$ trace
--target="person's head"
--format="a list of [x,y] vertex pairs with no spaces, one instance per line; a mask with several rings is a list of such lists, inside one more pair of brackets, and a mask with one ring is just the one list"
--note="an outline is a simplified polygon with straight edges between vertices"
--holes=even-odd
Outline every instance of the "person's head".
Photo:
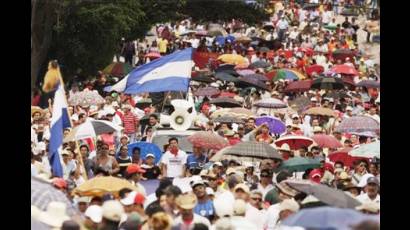
[[276,188],[278,189],[278,198],[280,201],[284,201],[284,200],[293,198],[297,193],[297,191],[293,189],[286,184],[286,181],[279,182],[281,183],[276,184]]
[[253,129],[255,126],[255,118],[251,117],[252,118],[248,118],[246,125],[248,129],[252,129],[251,128]]
[[315,156],[319,156],[321,152],[321,151],[320,147],[316,146],[313,146],[311,149],[312,154]]
[[305,157],[306,153],[308,152],[308,148],[304,146],[302,146],[299,150],[299,156],[301,157]]
[[265,169],[263,170],[261,170],[260,176],[261,184],[270,184],[272,181],[272,175],[273,177],[271,170]]
[[157,115],[153,114],[152,113],[149,117],[149,125],[152,126],[156,125],[158,123],[158,119]]
[[192,186],[193,193],[195,194],[198,199],[198,200],[203,199],[207,196],[206,191],[206,186],[204,182],[205,181],[199,180],[201,181],[194,181],[191,186]]
[[371,108],[370,106],[369,113],[370,115],[374,115],[377,114],[377,106],[372,106]]
[[126,145],[128,142],[129,138],[126,136],[122,136],[120,140],[120,141],[122,145]]
[[120,151],[120,155],[121,157],[125,157],[128,156],[128,147],[126,146],[121,146]]
[[178,139],[176,137],[172,137],[168,140],[168,144],[172,147],[174,147],[178,148]]
[[245,201],[246,202],[248,201],[250,193],[250,189],[249,188],[246,184],[242,183],[238,184],[237,184],[234,189],[234,193],[235,199],[241,199]]
[[356,163],[353,165],[356,165],[355,170],[357,173],[361,174],[365,172],[367,168],[367,164],[368,165],[366,161],[364,160],[359,160],[353,163]]
[[313,119],[312,122],[312,127],[319,126],[320,126],[319,120],[317,119]]
[[134,147],[132,150],[132,159],[133,163],[138,163],[140,159],[140,157],[141,149],[138,147]]
[[185,194],[178,196],[178,197],[175,201],[180,213],[183,220],[191,220],[193,216],[193,209],[196,205],[197,203],[197,199],[195,195],[190,193],[189,194]]
[[286,219],[289,216],[299,211],[299,204],[293,199],[287,199],[280,203],[279,210],[279,219],[282,220]]
[[267,125],[263,125],[261,128],[261,133],[264,134],[269,134],[269,127]]
[[151,153],[148,153],[145,158],[145,163],[148,165],[153,165],[155,162],[155,155]]
[[217,174],[216,174],[211,171],[212,172],[208,173],[206,177],[208,182],[209,187],[211,187],[213,189],[217,189],[218,185],[217,181],[218,177]]
[[233,175],[229,175],[227,178],[226,182],[228,186],[229,190],[233,191],[232,190],[236,187],[235,186],[238,184],[242,182],[242,180],[238,175],[234,174]]
[[376,177],[371,177],[367,179],[367,184],[364,189],[364,190],[366,193],[370,198],[374,198],[378,195],[379,191],[380,182],[379,181]]
[[375,176],[377,176],[379,173],[379,165],[377,163],[373,162],[369,164],[369,172]]
[[339,169],[344,169],[344,163],[341,161],[336,161],[334,165],[335,170],[336,169],[341,168]]
[[167,203],[170,207],[174,207],[175,205],[175,201],[179,195],[180,196],[182,193],[182,192],[180,188],[176,186],[172,185],[170,185],[165,189],[164,193],[166,196],[166,201]]
[[254,207],[258,209],[260,208],[263,200],[263,194],[259,191],[255,190],[251,192],[250,197],[249,203]]
[[172,222],[173,222],[171,218],[167,213],[163,212],[157,212],[159,213],[155,213],[151,218],[151,225],[153,230],[170,230],[172,226]]
[[120,202],[115,200],[111,200],[104,202],[104,204],[102,206],[102,217],[103,215],[102,221],[102,225],[104,226],[108,224],[117,225],[118,225],[121,220],[121,217],[125,214],[124,209]]
[[350,141],[351,139],[352,143],[356,143],[358,140],[357,136],[355,135],[351,135]]

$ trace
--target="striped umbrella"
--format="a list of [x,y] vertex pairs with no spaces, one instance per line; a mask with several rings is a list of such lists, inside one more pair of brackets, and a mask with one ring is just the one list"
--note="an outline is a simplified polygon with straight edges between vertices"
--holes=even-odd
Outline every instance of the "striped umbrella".
[[118,131],[122,131],[123,127],[118,126],[111,122],[103,120],[92,120],[88,119],[87,121],[71,130],[67,137],[64,138],[64,141],[68,141],[81,140],[86,138],[95,137],[99,135],[104,133],[108,133]]
[[190,142],[195,146],[199,146],[206,149],[212,149],[219,150],[229,145],[229,143],[222,137],[211,132],[205,131],[199,131],[192,135],[187,138],[189,142]]
[[303,92],[307,91],[311,88],[313,80],[304,80],[302,81],[295,81],[288,84],[284,90],[286,92]]
[[339,125],[336,129],[337,131],[345,133],[358,132],[369,132],[378,133],[380,129],[380,125],[379,122],[368,116],[352,116],[354,117],[344,119]]
[[103,69],[103,73],[111,75],[117,77],[121,77],[126,75],[132,71],[132,66],[127,63],[118,62],[114,62],[112,63]]
[[224,155],[233,155],[233,156],[257,159],[277,159],[282,160],[282,158],[279,154],[273,147],[266,143],[253,141],[248,141],[250,142],[242,142],[230,147],[224,151]]
[[302,75],[302,74],[292,70],[288,69],[281,69],[276,72],[276,75],[273,81],[277,81],[282,79],[283,80],[302,80],[306,78],[306,77]]
[[283,136],[274,142],[274,143],[277,147],[281,147],[284,143],[288,144],[291,150],[297,150],[301,148],[302,147],[308,147],[314,143],[314,140],[310,138],[304,136],[296,135],[285,135],[287,136]]
[[195,91],[194,94],[196,96],[214,96],[220,94],[220,90],[214,87],[203,87],[205,88],[200,88]]
[[352,150],[348,153],[350,156],[359,157],[372,158],[377,157],[375,158],[380,158],[380,141],[376,141],[371,143],[362,145]]
[[287,106],[284,102],[278,99],[274,98],[267,98],[255,102],[253,105],[257,107],[264,108],[286,108]]
[[323,134],[314,134],[312,138],[318,145],[319,147],[324,148],[331,148],[333,149],[342,147],[342,144],[334,137],[329,135]]
[[73,215],[80,214],[77,210],[73,205],[67,198],[65,194],[59,190],[55,188],[49,183],[38,178],[32,177],[31,180],[31,204],[43,211],[46,211],[48,204],[53,201],[61,202],[66,204],[67,210],[67,214],[71,216]]
[[380,83],[378,81],[370,80],[364,80],[360,81],[360,82],[356,84],[356,86],[370,88],[380,88]]
[[311,87],[313,89],[322,89],[329,90],[342,89],[344,88],[344,84],[343,80],[339,78],[325,77],[324,78],[320,78],[313,80]]

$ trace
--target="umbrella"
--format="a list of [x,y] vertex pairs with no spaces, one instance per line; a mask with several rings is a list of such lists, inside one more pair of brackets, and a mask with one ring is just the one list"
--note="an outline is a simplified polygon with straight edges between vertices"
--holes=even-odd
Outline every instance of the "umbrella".
[[326,116],[335,117],[337,116],[335,112],[331,109],[322,107],[312,107],[304,112],[304,114],[313,115]]
[[59,190],[55,188],[49,183],[40,179],[35,177],[31,177],[31,204],[43,211],[46,211],[48,204],[53,201],[61,202],[66,204],[67,210],[67,214],[71,216],[74,215],[79,214],[76,207],[70,202],[65,194]]
[[359,74],[355,68],[348,65],[347,65],[341,64],[343,65],[336,65],[331,68],[330,71],[340,74],[352,75],[355,76],[359,75]]
[[329,160],[333,162],[341,161],[345,165],[349,167],[353,166],[353,163],[358,160],[369,160],[368,158],[358,157],[354,157],[349,155],[348,152],[349,152],[353,149],[351,148],[343,148],[343,149],[333,152],[328,155]]
[[200,88],[194,92],[194,95],[197,96],[214,96],[220,94],[220,90],[214,87],[203,87],[205,88]]
[[248,63],[241,63],[243,64],[239,64],[234,67],[235,70],[246,69],[250,66],[249,65]]
[[254,74],[249,74],[244,77],[249,78],[251,78],[256,79],[260,81],[268,81],[268,78],[261,74],[256,74],[256,73]]
[[274,70],[272,71],[271,71],[265,74],[265,76],[270,80],[268,81],[272,81],[272,79],[276,76],[277,72]]
[[217,106],[228,108],[238,107],[242,107],[241,103],[238,102],[232,98],[226,97],[219,97],[221,98],[216,98],[211,100],[210,102],[211,104],[215,104]]
[[325,207],[321,207],[309,208],[303,209],[291,216],[284,220],[282,224],[285,226],[295,226],[302,227],[306,229],[325,229],[350,230],[352,229],[351,225],[355,225],[367,220],[371,220],[379,223],[379,217],[370,215],[363,214],[355,210],[350,209],[346,209],[331,207]]
[[228,92],[221,92],[218,97],[226,97],[235,98],[233,97],[238,96],[234,93]]
[[286,92],[303,92],[308,91],[311,87],[313,80],[305,80],[301,81],[298,81],[290,82],[286,87],[284,90]]
[[150,58],[152,60],[158,58],[162,57],[161,56],[160,53],[155,52],[151,52],[147,54],[143,57]]
[[237,37],[236,42],[241,43],[248,43],[252,41],[252,39],[246,36],[242,36],[238,38]]
[[351,59],[355,56],[355,52],[349,49],[339,49],[335,51],[332,54],[333,58],[337,60],[340,60],[345,61],[345,59],[349,57]]
[[146,99],[142,99],[135,104],[135,108],[136,107],[142,110],[148,107],[150,107],[150,106],[152,103],[152,99],[148,98],[144,98]]
[[313,169],[318,168],[322,165],[321,164],[319,159],[312,159],[301,157],[293,157],[283,162],[282,166],[281,164],[281,169],[283,169],[287,170],[291,172],[303,172],[307,170],[308,169]]
[[327,25],[323,27],[328,30],[332,30],[332,31],[337,29],[337,26],[333,25]]
[[266,98],[255,102],[253,105],[257,107],[264,108],[286,108],[287,106],[284,102],[278,99],[274,98]]
[[242,69],[240,70],[236,70],[236,72],[240,75],[245,76],[243,75],[248,75],[255,74],[255,71],[250,69]]
[[359,87],[374,88],[380,88],[380,83],[378,81],[370,80],[363,80],[361,81],[355,85]]
[[96,90],[91,91],[87,89],[82,90],[84,91],[78,92],[76,93],[69,98],[68,103],[73,106],[75,106],[79,105],[83,107],[88,107],[92,105],[99,105],[104,103],[105,102],[104,98],[101,97]]
[[354,149],[349,152],[349,155],[356,157],[375,158],[373,157],[380,158],[380,142],[378,141],[376,141],[371,143],[362,145],[357,148]]
[[127,63],[119,62],[114,62],[112,63],[103,69],[103,73],[118,77],[121,77],[126,75],[132,71],[132,66]]
[[235,82],[239,82],[239,79],[237,78],[236,77],[224,72],[219,72],[215,74],[216,79],[223,80],[221,81]]
[[304,78],[299,78],[299,76],[294,72],[287,69],[281,69],[276,72],[276,77],[275,75],[274,81],[277,81],[281,79],[286,80],[300,80]]
[[267,123],[270,132],[276,134],[281,134],[285,132],[286,130],[286,125],[280,120],[274,117],[268,116],[264,116],[256,118],[255,123],[258,126],[262,125],[263,123]]
[[128,188],[134,191],[138,191],[137,187],[133,185],[129,182],[127,180],[114,177],[110,176],[102,176],[100,177],[95,177],[85,182],[73,190],[73,193],[80,196],[101,196],[106,193],[110,193],[117,197],[120,190],[124,188]]
[[235,65],[229,64],[221,64],[223,65],[219,65],[218,68],[215,69],[215,72],[227,72],[225,71],[231,70],[233,71],[235,67]]
[[306,10],[313,10],[318,8],[319,6],[319,4],[315,3],[307,3],[303,5],[303,9]]
[[321,148],[331,148],[333,149],[343,147],[343,145],[334,137],[329,135],[323,134],[314,134],[312,138],[318,145]]
[[242,118],[247,118],[251,116],[254,116],[254,113],[250,110],[243,108],[232,108],[228,110],[228,114],[230,114],[230,115]]
[[281,147],[284,143],[288,144],[291,150],[297,150],[303,147],[308,147],[314,143],[314,140],[308,137],[297,135],[286,135],[281,137],[273,143],[278,147]]
[[289,102],[289,106],[296,109],[300,114],[305,108],[310,105],[311,102],[309,98],[305,96],[300,96]]
[[193,146],[200,146],[206,149],[212,149],[219,150],[229,145],[229,143],[222,137],[211,132],[207,131],[199,131],[192,135],[187,138],[187,140],[193,144]]
[[257,61],[252,63],[248,66],[250,67],[253,68],[267,68],[271,66],[271,64],[267,62],[263,61]]
[[378,136],[376,133],[368,131],[364,131],[366,132],[350,132],[350,134],[360,136],[369,137],[373,138]]
[[324,72],[324,67],[320,65],[314,64],[316,65],[313,65],[306,67],[305,71],[310,77],[314,73],[320,74]]
[[219,55],[218,60],[224,61],[223,62],[225,63],[237,65],[237,64],[241,64],[246,63],[246,61],[244,57],[240,55],[234,54],[224,54],[220,56]]
[[246,87],[249,86],[255,87],[264,90],[268,90],[268,88],[267,86],[264,82],[260,81],[259,80],[254,78],[248,77],[249,75],[245,77],[239,77],[239,84]]
[[250,142],[242,142],[235,145],[224,151],[224,155],[234,155],[234,156],[257,159],[277,159],[282,160],[281,156],[279,154],[273,147],[266,143],[253,141],[248,141]]
[[313,89],[324,89],[328,90],[343,89],[344,87],[344,83],[342,79],[338,78],[326,77],[322,77],[324,78],[318,78],[314,80],[313,81],[311,87]]
[[367,132],[365,131],[371,132],[378,133],[380,129],[380,125],[379,122],[368,116],[364,116],[360,115],[362,116],[355,116],[348,118],[342,120],[342,121],[336,129],[336,130],[344,133],[357,132]]
[[347,93],[343,91],[338,91],[334,90],[330,92],[325,94],[324,97],[337,99],[342,98],[351,98],[351,96],[347,94]]
[[155,155],[155,164],[157,164],[160,160],[162,155],[162,151],[161,150],[156,144],[145,142],[136,142],[134,143],[128,144],[128,155],[131,156],[132,156],[133,149],[137,147],[140,148],[140,153],[141,159],[145,160],[146,159],[146,155],[150,153]]
[[361,204],[359,201],[347,194],[340,190],[335,189],[324,185],[315,183],[308,180],[287,180],[286,182],[289,186],[298,191],[303,192],[309,195],[311,195],[323,202],[329,205],[341,208],[349,208],[353,209]]
[[224,123],[244,123],[244,122],[241,118],[233,116],[227,115],[223,116],[217,117],[216,118],[212,120],[215,122]]
[[102,120],[87,120],[87,121],[71,130],[67,137],[64,138],[64,142],[72,141],[77,140],[81,140],[86,138],[95,137],[101,134],[106,133],[121,131],[123,128],[114,124],[114,123],[108,121]]

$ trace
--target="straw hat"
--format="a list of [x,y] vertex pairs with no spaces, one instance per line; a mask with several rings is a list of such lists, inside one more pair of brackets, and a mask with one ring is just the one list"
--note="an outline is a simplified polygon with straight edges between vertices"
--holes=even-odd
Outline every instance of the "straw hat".
[[62,228],[61,227],[64,221],[69,220],[70,218],[66,213],[66,204],[65,204],[61,202],[53,202],[55,201],[48,203],[47,209],[45,212],[41,212],[38,216],[38,220],[52,227],[58,228]]
[[34,117],[32,116],[36,113],[40,113],[40,115],[42,118],[45,114],[45,111],[39,107],[37,106],[31,106],[31,116]]
[[297,193],[297,191],[293,189],[286,184],[286,181],[283,181],[277,184],[276,185],[276,186],[280,191],[281,192],[289,196],[294,197]]
[[197,203],[197,199],[195,195],[193,194],[184,194],[179,196],[178,196],[176,200],[176,204],[181,208],[184,209],[189,210],[193,209],[196,205]]

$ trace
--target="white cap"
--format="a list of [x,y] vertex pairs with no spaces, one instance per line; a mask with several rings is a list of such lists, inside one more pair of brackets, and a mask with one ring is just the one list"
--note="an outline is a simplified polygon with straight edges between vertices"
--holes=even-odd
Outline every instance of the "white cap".
[[219,84],[218,84],[214,82],[209,85],[212,87],[218,88],[219,86]]
[[100,206],[96,205],[90,205],[85,212],[85,214],[84,215],[89,218],[95,223],[100,223],[102,220],[102,208]]
[[219,162],[214,162],[213,167],[218,166],[223,167],[223,164],[222,163],[218,161]]
[[146,158],[151,157],[155,158],[155,155],[151,153],[149,153],[144,157]]
[[111,104],[111,106],[115,107],[119,107],[119,105],[117,101],[113,101]]
[[137,192],[135,191],[130,192],[125,198],[124,198],[120,200],[120,203],[125,206],[131,205],[134,204],[134,200],[137,194]]
[[205,181],[203,181],[203,180],[199,178],[197,179],[192,180],[190,184],[193,189],[196,185],[201,185],[205,186]]

